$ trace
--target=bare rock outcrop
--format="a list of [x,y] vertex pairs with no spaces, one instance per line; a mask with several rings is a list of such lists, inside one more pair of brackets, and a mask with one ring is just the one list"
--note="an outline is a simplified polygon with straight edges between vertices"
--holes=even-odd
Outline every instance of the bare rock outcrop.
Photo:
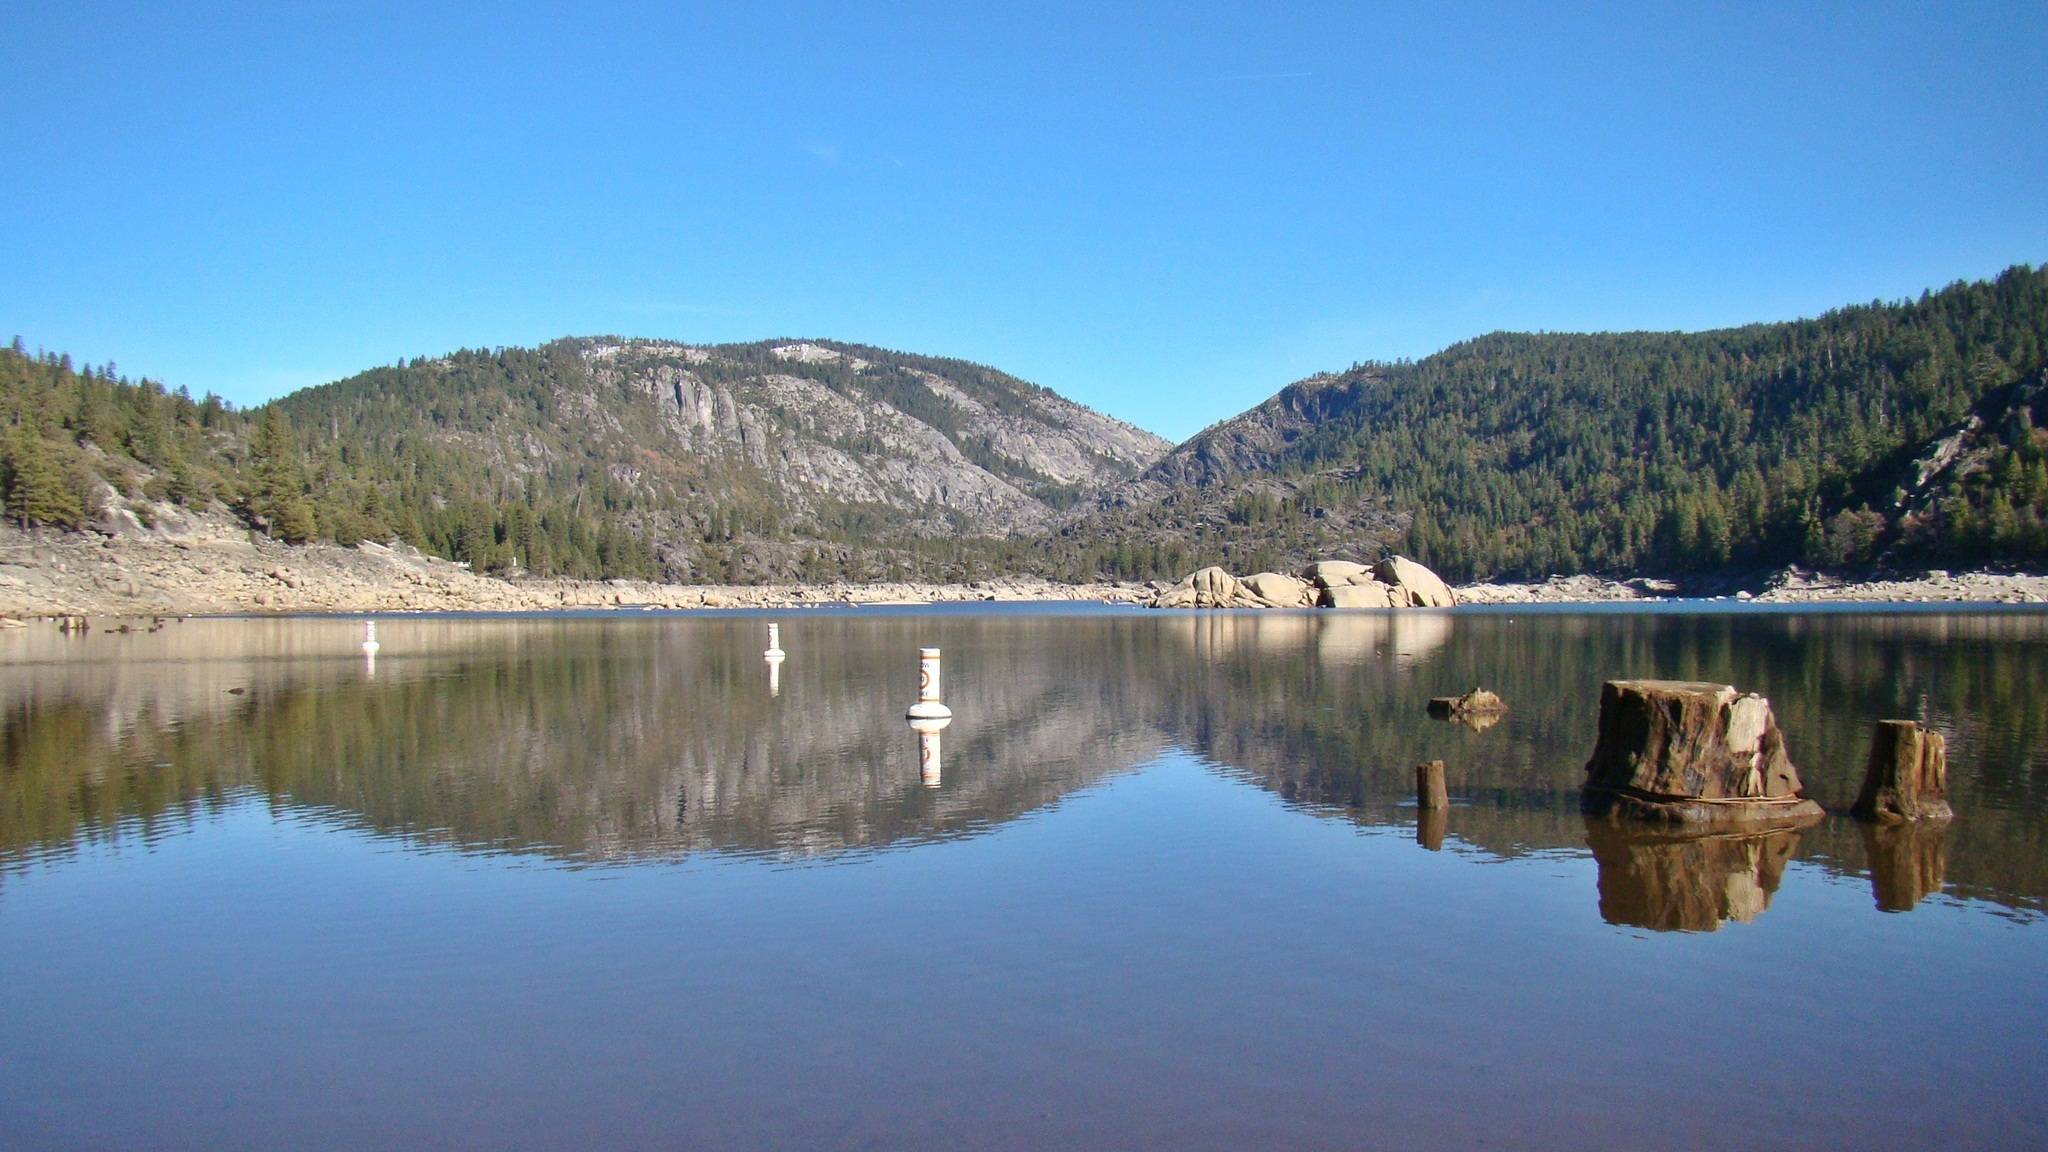
[[1242,579],[1242,586],[1253,594],[1277,607],[1314,607],[1317,602],[1317,589],[1307,582],[1280,573],[1262,572]]
[[1445,608],[1456,606],[1456,596],[1445,582],[1427,567],[1405,557],[1392,556],[1380,561],[1373,569],[1374,578],[1392,589],[1396,605],[1406,607]]
[[1603,685],[1597,745],[1588,764],[1581,808],[1590,815],[1679,823],[1804,822],[1822,817],[1822,809],[1807,797],[1766,698],[1723,684],[1645,680],[1617,680]]
[[1218,565],[1196,571],[1155,600],[1154,606],[1168,608],[1216,608],[1265,607],[1270,605],[1245,587],[1243,583]]
[[1392,591],[1383,585],[1369,579],[1363,583],[1331,586],[1322,589],[1319,594],[1318,605],[1329,608],[1342,608],[1383,609],[1397,607]]
[[1393,556],[1376,567],[1345,560],[1323,560],[1306,566],[1296,577],[1267,571],[1238,580],[1219,567],[1203,568],[1156,597],[1152,606],[1165,608],[1320,607],[1348,609],[1383,609],[1413,607],[1451,607],[1457,602],[1454,594],[1434,572],[1411,560]]

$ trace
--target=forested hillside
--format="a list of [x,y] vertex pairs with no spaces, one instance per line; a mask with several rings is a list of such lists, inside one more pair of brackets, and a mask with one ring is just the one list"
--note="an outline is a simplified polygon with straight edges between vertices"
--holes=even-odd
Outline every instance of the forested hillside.
[[1179,576],[1202,563],[1255,572],[1317,557],[1405,550],[1455,579],[1590,572],[1666,575],[1802,563],[1824,566],[2048,563],[2048,271],[2019,265],[1991,282],[1960,283],[1917,300],[1847,307],[1815,319],[1698,333],[1491,334],[1415,362],[1373,363],[1303,381],[1174,450],[1150,435],[983,366],[833,342],[776,342],[710,347],[605,338],[466,352],[377,369],[246,412],[55,355],[0,349],[0,497],[11,520],[71,529],[169,504],[223,511],[283,540],[401,540],[488,572],[705,581],[977,578],[1011,572],[1077,579]]
[[983,366],[845,344],[769,343],[703,348],[662,341],[562,340],[534,349],[475,350],[373,370],[244,412],[120,378],[112,366],[76,368],[66,357],[0,352],[0,403],[10,429],[0,482],[17,519],[75,528],[119,505],[146,515],[150,499],[225,509],[284,540],[403,540],[486,571],[707,581],[992,575],[1073,502],[1139,470],[1170,447],[1157,438]]
[[1069,538],[1119,537],[1141,555],[1178,540],[1206,560],[1234,551],[1242,571],[1333,550],[1399,548],[1458,578],[1580,572],[1677,573],[1800,562],[1839,567],[1879,560],[1949,564],[2048,559],[2044,352],[2048,347],[2048,271],[2016,266],[1992,282],[1962,283],[1910,302],[1847,307],[1816,319],[1697,333],[1495,334],[1459,344],[1420,361],[1369,364],[1295,384],[1255,410],[1203,432],[1069,526]]

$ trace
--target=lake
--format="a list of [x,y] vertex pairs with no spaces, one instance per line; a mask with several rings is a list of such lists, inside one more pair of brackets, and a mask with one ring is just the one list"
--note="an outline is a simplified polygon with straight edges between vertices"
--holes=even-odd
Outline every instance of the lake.
[[[65,637],[45,624],[0,639],[0,1148],[1807,1148],[2048,1147],[2048,614],[2019,612],[1565,611],[1167,613],[992,607],[725,615],[381,619],[375,662],[360,654],[361,623],[342,619],[171,621],[157,631]],[[1577,805],[1603,679],[1719,679],[1769,696],[1809,792],[1837,815],[1807,831],[1675,841],[1590,830]],[[1956,821],[1944,829],[1871,831],[1847,819],[1876,720],[1920,718],[1946,734]],[[922,646],[941,646],[951,724],[931,749],[904,722]],[[1499,691],[1513,710],[1481,731],[1428,717],[1426,700],[1477,686]],[[1413,768],[1443,758],[1453,808],[1418,820]],[[763,661],[770,618],[788,658]]]

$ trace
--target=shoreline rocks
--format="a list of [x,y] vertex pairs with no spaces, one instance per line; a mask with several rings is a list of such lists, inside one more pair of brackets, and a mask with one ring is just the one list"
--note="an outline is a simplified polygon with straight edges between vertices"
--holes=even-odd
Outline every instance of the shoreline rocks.
[[[519,612],[603,609],[791,608],[825,604],[913,604],[973,601],[1080,601],[1163,607],[1300,608],[1315,607],[1389,609],[1441,603],[1446,592],[1456,604],[1572,603],[1670,598],[1681,591],[1675,584],[1645,579],[1617,583],[1576,576],[1528,585],[1471,585],[1440,590],[1413,570],[1429,570],[1399,557],[1375,567],[1344,560],[1317,561],[1295,574],[1264,572],[1240,579],[1215,568],[1206,596],[1160,582],[1114,581],[1070,585],[1036,577],[1001,577],[957,584],[916,583],[740,585],[677,585],[640,581],[500,578],[397,544],[291,546],[267,538],[224,516],[170,510],[148,530],[108,535],[93,532],[23,531],[0,524],[0,618],[115,617],[257,613]],[[1820,602],[2048,603],[2048,576],[1937,573],[1916,581],[1837,585],[1803,573],[1755,597],[1753,603]]]
[[1406,557],[1392,556],[1373,566],[1342,560],[1322,560],[1304,567],[1296,577],[1268,571],[1240,578],[1217,566],[1202,568],[1153,598],[1149,606],[1157,608],[1295,608],[1316,607],[1345,609],[1448,608],[1458,604],[1457,595],[1430,569]]

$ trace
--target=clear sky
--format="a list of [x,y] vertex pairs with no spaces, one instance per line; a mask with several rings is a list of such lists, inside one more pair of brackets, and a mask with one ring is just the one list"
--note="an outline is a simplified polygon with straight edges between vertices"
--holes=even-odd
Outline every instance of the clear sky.
[[1292,379],[1368,359],[1416,356],[1490,329],[1697,328],[1802,315],[2048,260],[2048,3],[1560,5],[777,5],[403,5],[17,3],[0,22],[9,51],[1,76],[0,327],[42,347],[248,403],[408,356],[601,332],[708,341],[815,335],[985,361],[1176,439],[1258,402]]

